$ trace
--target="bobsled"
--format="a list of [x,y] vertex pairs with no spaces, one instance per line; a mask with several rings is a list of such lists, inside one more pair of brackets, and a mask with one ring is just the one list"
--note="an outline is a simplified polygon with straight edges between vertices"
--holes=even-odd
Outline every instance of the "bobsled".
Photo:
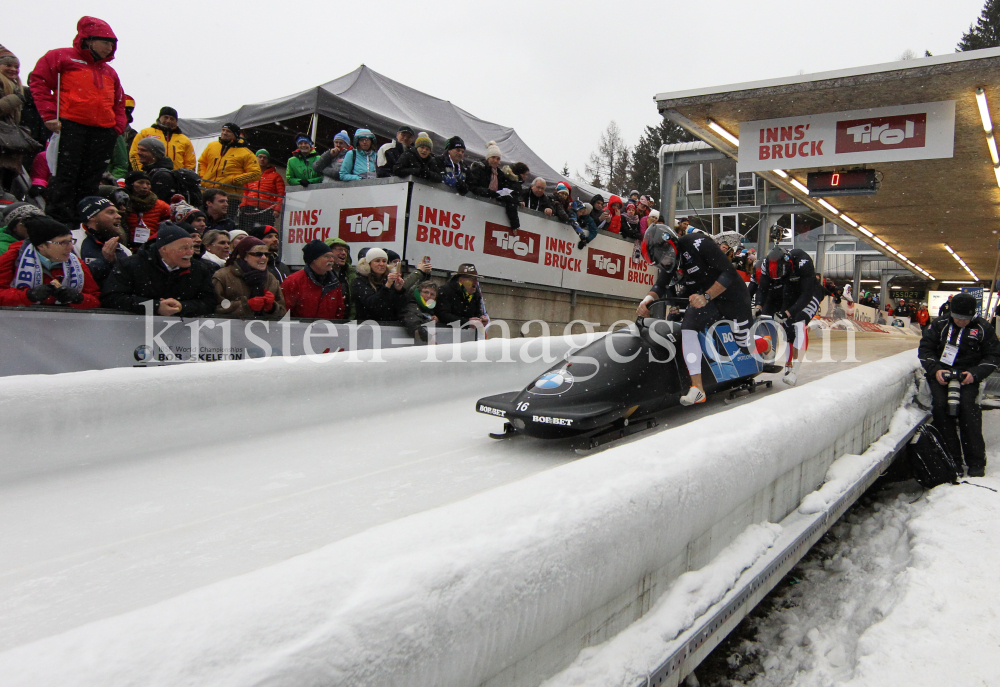
[[[489,435],[494,438],[505,438],[520,434],[547,439],[608,434],[620,437],[655,426],[655,414],[679,404],[679,399],[690,388],[690,377],[681,357],[681,323],[657,318],[640,318],[630,327],[617,330],[569,354],[522,389],[481,398],[476,403],[476,411],[504,420],[503,432]],[[702,378],[707,395],[727,390],[732,393],[753,392],[760,385],[770,386],[770,381],[755,382],[756,375],[782,371],[782,366],[773,363],[783,338],[779,340],[779,327],[769,318],[759,318],[752,328],[754,352],[739,349],[729,324],[719,323],[698,334],[703,351]],[[595,439],[590,447],[602,443]]]

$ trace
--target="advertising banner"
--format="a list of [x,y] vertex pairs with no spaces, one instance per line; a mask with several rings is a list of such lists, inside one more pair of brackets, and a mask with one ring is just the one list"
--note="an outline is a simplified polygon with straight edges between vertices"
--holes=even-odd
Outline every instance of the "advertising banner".
[[744,172],[787,169],[832,167],[893,161],[954,157],[955,100],[819,114],[740,123],[738,171]]
[[578,236],[569,225],[528,212],[520,214],[521,225],[516,235],[511,234],[504,209],[499,205],[414,183],[410,205],[410,220],[405,255],[412,263],[428,255],[437,269],[455,270],[461,263],[474,263],[480,275],[519,282],[567,288],[639,299],[647,292],[655,279],[655,272],[648,265],[631,262],[633,243],[600,235],[583,250],[577,248]]
[[[191,364],[272,357],[286,357],[415,345],[402,326],[373,326],[368,324],[288,321],[263,321],[216,318],[182,319],[80,311],[58,312],[20,309],[0,309],[0,377],[27,374],[48,374],[127,367],[152,367],[164,365]],[[440,343],[452,343],[453,331],[448,329],[436,337]],[[475,330],[462,330],[461,341],[475,340]]]
[[393,183],[363,184],[323,188],[311,188],[287,191],[285,204],[282,260],[290,266],[303,266],[302,247],[313,239],[325,240],[338,236],[352,245],[351,256],[353,262],[357,263],[357,250],[365,246],[375,246],[393,250],[402,255],[405,235],[407,198],[410,183],[398,179]]
[[874,323],[878,321],[878,312],[875,308],[858,304],[855,304],[851,318],[856,321]]
[[977,300],[977,315],[982,316],[983,314],[983,295],[984,291],[981,286],[976,286],[974,287],[961,287],[961,292],[971,294]]
[[936,318],[940,309],[949,298],[949,297],[956,295],[962,291],[935,291],[933,290],[928,292],[928,311],[932,319]]

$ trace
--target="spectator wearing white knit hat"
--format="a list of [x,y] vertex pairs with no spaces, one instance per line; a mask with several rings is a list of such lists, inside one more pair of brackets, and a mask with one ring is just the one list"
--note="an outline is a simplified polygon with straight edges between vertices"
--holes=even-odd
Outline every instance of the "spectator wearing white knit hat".
[[500,168],[501,164],[501,151],[495,142],[489,141],[485,152],[486,163],[474,163],[468,173],[468,186],[472,193],[478,196],[490,198],[495,200],[503,205],[509,222],[512,233],[516,233],[520,225],[517,208],[520,201],[520,184],[515,185]]
[[403,287],[403,278],[398,272],[388,269],[388,255],[382,248],[369,248],[360,259],[357,266],[357,277],[352,285],[351,293],[356,306],[356,317],[359,322],[370,320],[382,322],[390,322],[398,320],[400,310],[405,307],[406,297]]

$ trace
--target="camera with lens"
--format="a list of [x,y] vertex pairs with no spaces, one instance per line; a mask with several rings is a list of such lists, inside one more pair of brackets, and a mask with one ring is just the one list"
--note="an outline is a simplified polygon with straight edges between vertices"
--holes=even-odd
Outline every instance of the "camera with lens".
[[942,377],[947,384],[947,398],[948,412],[950,416],[957,417],[959,413],[961,390],[961,379],[962,373],[957,371],[947,370],[942,371]]

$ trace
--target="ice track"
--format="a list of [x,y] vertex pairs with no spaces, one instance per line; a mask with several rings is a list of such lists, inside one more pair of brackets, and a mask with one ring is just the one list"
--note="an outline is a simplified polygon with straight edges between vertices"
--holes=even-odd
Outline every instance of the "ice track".
[[[44,377],[10,378],[0,381],[0,417],[4,417],[5,459],[0,467],[0,589],[0,651],[161,601],[191,590],[309,552],[372,527],[465,498],[578,458],[565,443],[520,438],[496,443],[485,435],[500,428],[501,420],[474,413],[473,402],[482,395],[515,389],[549,366],[545,361],[521,363],[522,346],[533,357],[542,352],[540,340],[512,340],[511,363],[425,363],[426,349],[382,351],[386,363],[350,363],[345,352],[312,360],[220,363],[172,368],[115,370]],[[857,362],[805,363],[798,384],[916,346],[916,340],[877,336],[857,339]],[[718,396],[697,409],[678,409],[663,416],[661,428],[672,427],[728,408]],[[551,339],[551,354],[559,358],[571,347],[567,340]],[[490,341],[485,348],[490,359],[500,358],[501,341]],[[463,344],[463,359],[475,360],[478,344]],[[833,340],[833,358],[843,360],[843,341]],[[452,347],[441,346],[436,358],[448,361]],[[785,389],[780,382],[761,396]],[[39,408],[53,409],[32,420]]]

